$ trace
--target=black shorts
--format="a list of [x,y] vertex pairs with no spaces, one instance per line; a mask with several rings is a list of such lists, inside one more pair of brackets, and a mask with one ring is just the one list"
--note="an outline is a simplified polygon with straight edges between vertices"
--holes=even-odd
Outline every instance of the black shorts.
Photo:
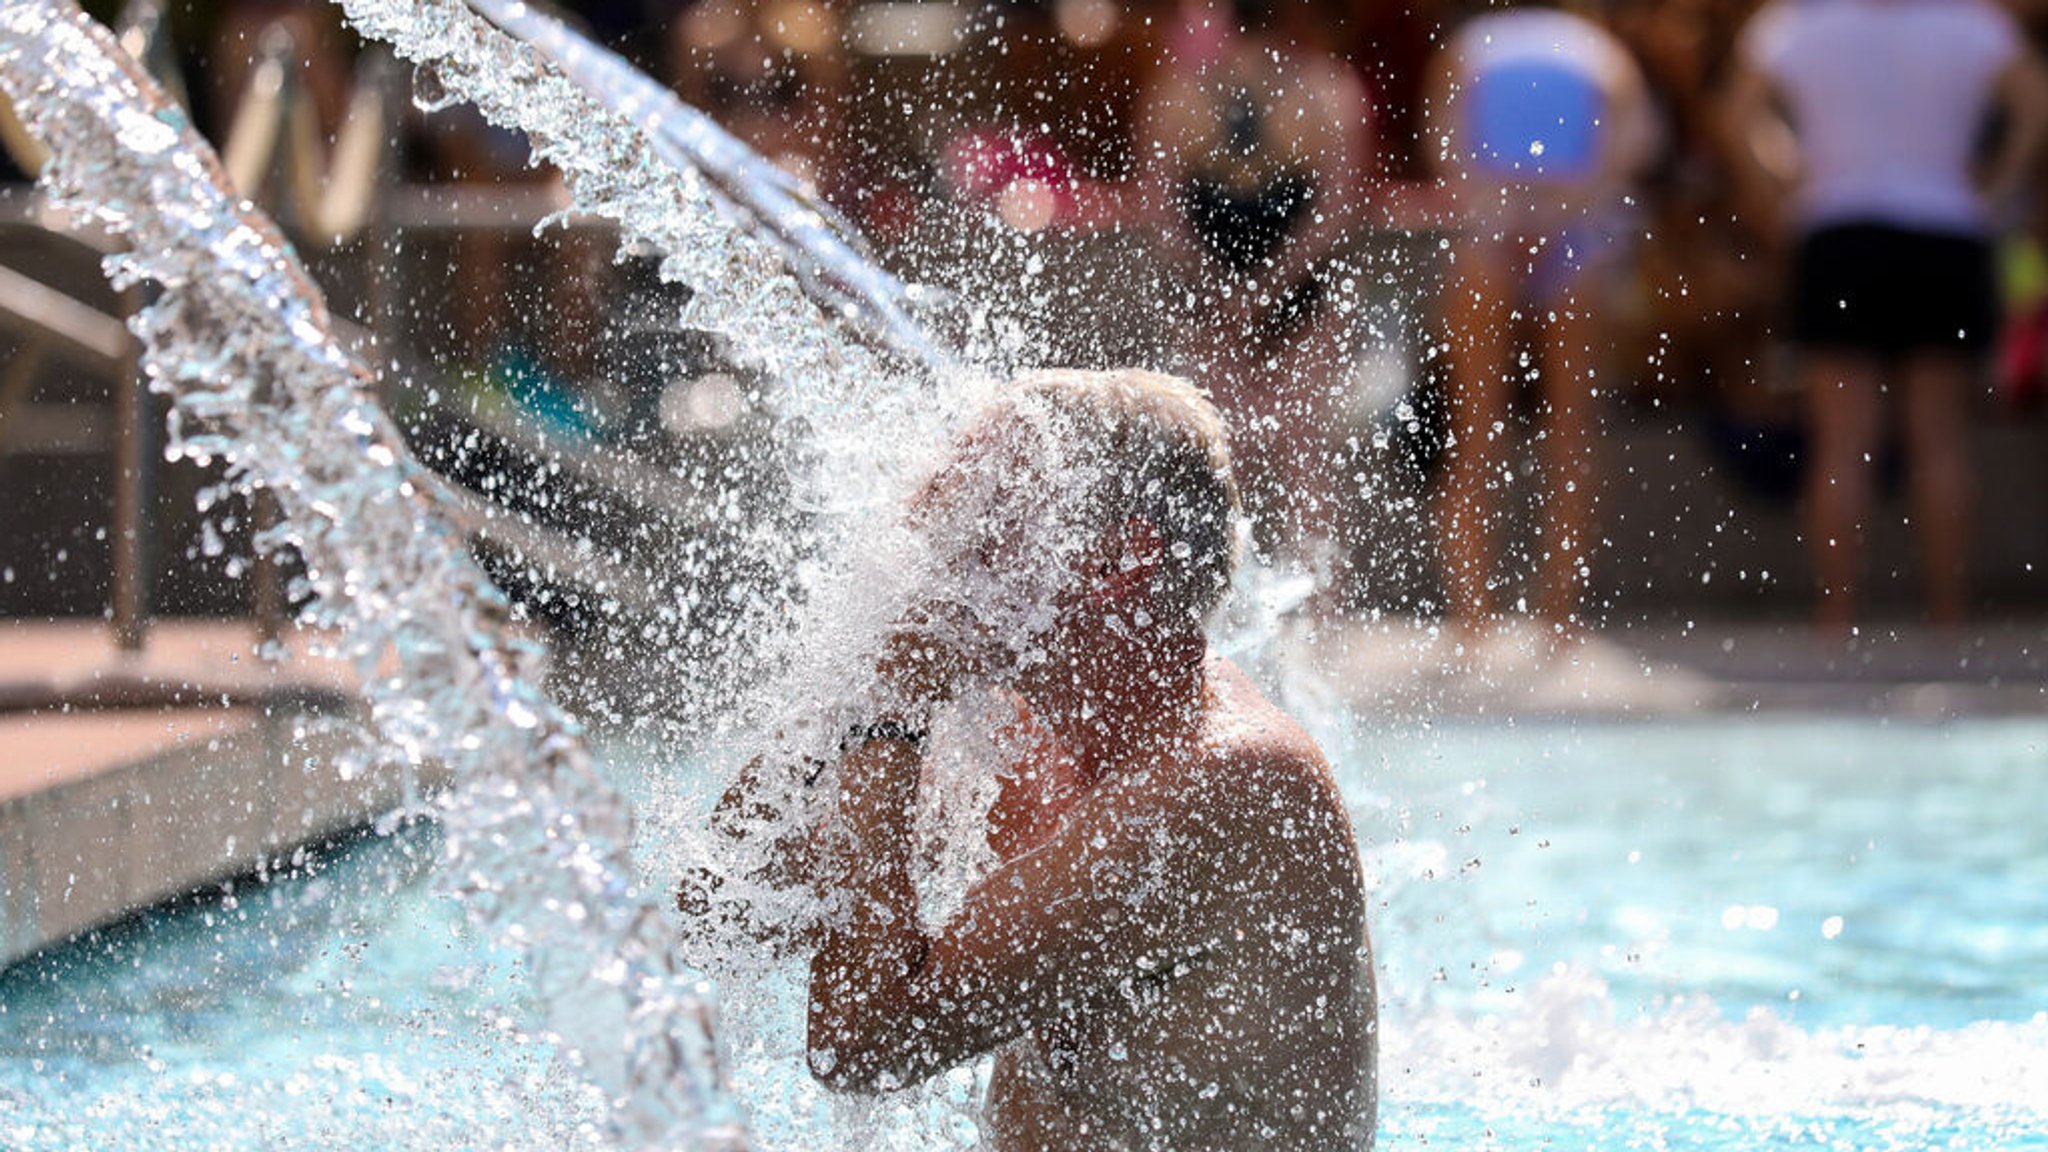
[[1792,339],[1798,346],[1852,350],[1888,356],[1921,351],[1982,352],[1990,347],[1996,335],[2000,313],[1992,247],[1986,240],[1965,234],[1926,232],[1875,224],[1849,224],[1818,229],[1800,242],[1794,272]]

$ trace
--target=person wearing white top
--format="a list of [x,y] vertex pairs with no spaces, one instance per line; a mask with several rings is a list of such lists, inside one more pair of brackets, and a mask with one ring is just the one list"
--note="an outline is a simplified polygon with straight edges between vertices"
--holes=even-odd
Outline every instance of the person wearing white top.
[[1573,635],[1588,573],[1597,477],[1593,449],[1601,305],[1628,253],[1634,183],[1654,155],[1661,133],[1643,78],[1625,46],[1602,26],[1567,11],[1530,6],[1483,14],[1464,23],[1445,45],[1427,110],[1425,145],[1456,204],[1456,229],[1442,319],[1452,354],[1448,394],[1452,435],[1435,509],[1446,616],[1470,639],[1497,625],[1507,594],[1498,537],[1504,473],[1511,465],[1510,410],[1515,391],[1530,374],[1511,363],[1521,322],[1531,322],[1543,484],[1541,536],[1533,548],[1541,589],[1526,599],[1557,636]]
[[1737,131],[1749,145],[1755,203],[1786,205],[1786,215],[1764,229],[1792,248],[1790,339],[1797,350],[1810,427],[1803,511],[1821,593],[1817,618],[1824,631],[1846,635],[1856,620],[1862,541],[1872,496],[1872,465],[1885,441],[1885,393],[1893,385],[1902,399],[1902,438],[1909,457],[1912,518],[1920,538],[1929,619],[1948,627],[1964,617],[1974,487],[1968,449],[1971,386],[1996,335],[1999,315],[1992,246],[1998,216],[2027,179],[2048,125],[2048,78],[2005,11],[1989,0],[1773,0],[1745,28],[1730,100]]

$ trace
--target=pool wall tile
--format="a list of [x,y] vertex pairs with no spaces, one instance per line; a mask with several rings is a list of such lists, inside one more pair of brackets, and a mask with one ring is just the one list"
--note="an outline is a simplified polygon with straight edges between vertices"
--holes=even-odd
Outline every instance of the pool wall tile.
[[[250,709],[215,708],[152,714],[135,722],[156,725],[156,747],[126,759],[54,778],[45,786],[0,803],[0,967],[55,942],[136,911],[261,868],[266,861],[372,821],[404,801],[402,773],[391,764],[375,764],[354,779],[343,779],[336,762],[361,742],[360,729],[344,724],[302,726],[294,713],[268,718]],[[421,771],[422,788],[445,784],[443,771]]]

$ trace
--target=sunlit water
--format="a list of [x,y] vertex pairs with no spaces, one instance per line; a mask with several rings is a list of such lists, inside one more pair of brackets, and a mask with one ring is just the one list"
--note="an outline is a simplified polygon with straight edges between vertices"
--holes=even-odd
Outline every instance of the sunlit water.
[[170,399],[166,456],[225,464],[226,480],[201,499],[202,511],[230,493],[268,492],[283,515],[259,547],[292,549],[304,568],[289,584],[299,623],[339,637],[336,654],[353,660],[376,739],[364,748],[401,766],[437,758],[454,777],[441,809],[450,890],[463,893],[468,915],[525,958],[550,1025],[574,1033],[561,1070],[608,1092],[611,1134],[637,1148],[713,1142],[726,1124],[701,1001],[668,949],[659,908],[631,886],[631,814],[593,767],[576,725],[530,678],[535,648],[505,628],[513,607],[472,561],[447,488],[410,457],[400,433],[373,398],[374,372],[337,338],[321,293],[272,222],[231,189],[223,169],[178,107],[105,30],[67,0],[18,0],[0,8],[0,84],[22,122],[50,151],[39,178],[51,204],[128,242],[104,267],[116,288],[150,286],[154,299],[128,317],[143,380]]
[[[2048,1024],[2033,976],[2048,966],[2041,902],[2048,856],[2035,832],[2042,725],[1971,725],[1940,729],[1747,722],[1672,728],[1379,732],[1335,743],[1381,896],[1375,922],[1386,980],[1384,1138],[1389,1147],[1965,1147],[2041,1145],[2037,1085],[2048,1079]],[[534,1005],[533,982],[429,882],[440,833],[422,827],[328,852],[294,875],[146,917],[0,974],[0,1148],[601,1146],[610,1108],[561,1065],[531,1021],[590,1015],[570,996]],[[783,417],[818,434],[791,467],[796,499],[826,523],[778,523],[757,542],[761,556],[799,555],[870,521],[904,471],[894,459],[869,483],[845,483],[877,451],[873,427],[934,431],[939,405],[834,338],[775,268],[669,171],[614,160],[634,141],[456,6],[356,2],[358,20],[436,63],[435,84],[533,130],[590,210],[612,215],[667,252],[672,276],[732,290],[725,315],[704,292],[691,318],[724,329],[769,370],[806,381],[781,395]],[[909,1115],[831,1108],[804,1076],[795,1031],[734,1029],[731,1071],[760,1147],[948,1146],[972,1138],[971,1074],[916,1102]],[[703,799],[682,762],[619,743],[609,767],[649,798],[651,857]],[[266,304],[199,327],[235,339],[266,369],[304,339],[257,341],[278,309]],[[112,111],[123,150],[159,156],[173,119],[135,117],[132,101]],[[795,970],[759,973],[755,1005],[796,997]],[[177,263],[150,274],[164,284],[208,284],[212,264]],[[531,880],[510,863],[476,878],[531,896]],[[73,69],[82,108],[120,94]],[[329,518],[343,544],[365,535],[368,513]],[[463,731],[463,715],[427,699],[421,715]],[[102,142],[90,156],[117,172],[132,168]],[[905,455],[931,436],[888,437]],[[783,693],[790,709],[812,708],[811,695]],[[533,807],[588,816],[589,804]]]
[[[1382,1148],[2048,1148],[2048,987],[2048,843],[2037,823],[2048,788],[2048,721],[2026,720],[1928,726],[1828,720],[1710,719],[1671,726],[1374,728],[1332,740],[1378,890],[1374,919],[1384,1001]],[[546,1045],[497,1015],[522,995],[523,978],[427,880],[439,837],[422,826],[326,851],[300,873],[139,918],[0,974],[0,1148],[582,1147],[598,1144],[603,1110],[551,1070]],[[761,1147],[840,1149],[872,1138],[810,1087],[791,1035],[735,1056],[734,1077]],[[700,791],[688,766],[638,740],[613,739],[605,761],[654,810]],[[941,1148],[971,1136],[971,1111],[924,1106],[886,1132],[889,1146]],[[796,968],[763,976],[795,994]]]

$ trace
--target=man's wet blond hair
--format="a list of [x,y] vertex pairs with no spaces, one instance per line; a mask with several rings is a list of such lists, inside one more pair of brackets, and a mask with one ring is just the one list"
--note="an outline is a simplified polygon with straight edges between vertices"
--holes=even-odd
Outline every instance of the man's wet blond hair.
[[1152,523],[1162,538],[1162,558],[1155,598],[1157,608],[1199,628],[1220,603],[1231,582],[1238,556],[1239,493],[1231,469],[1226,428],[1218,411],[1198,388],[1183,378],[1145,370],[1090,371],[1063,369],[1027,373],[1016,380],[1021,399],[1041,401],[1061,423],[1062,453],[1091,477],[1084,514],[1094,532],[1107,534],[1134,516]]

